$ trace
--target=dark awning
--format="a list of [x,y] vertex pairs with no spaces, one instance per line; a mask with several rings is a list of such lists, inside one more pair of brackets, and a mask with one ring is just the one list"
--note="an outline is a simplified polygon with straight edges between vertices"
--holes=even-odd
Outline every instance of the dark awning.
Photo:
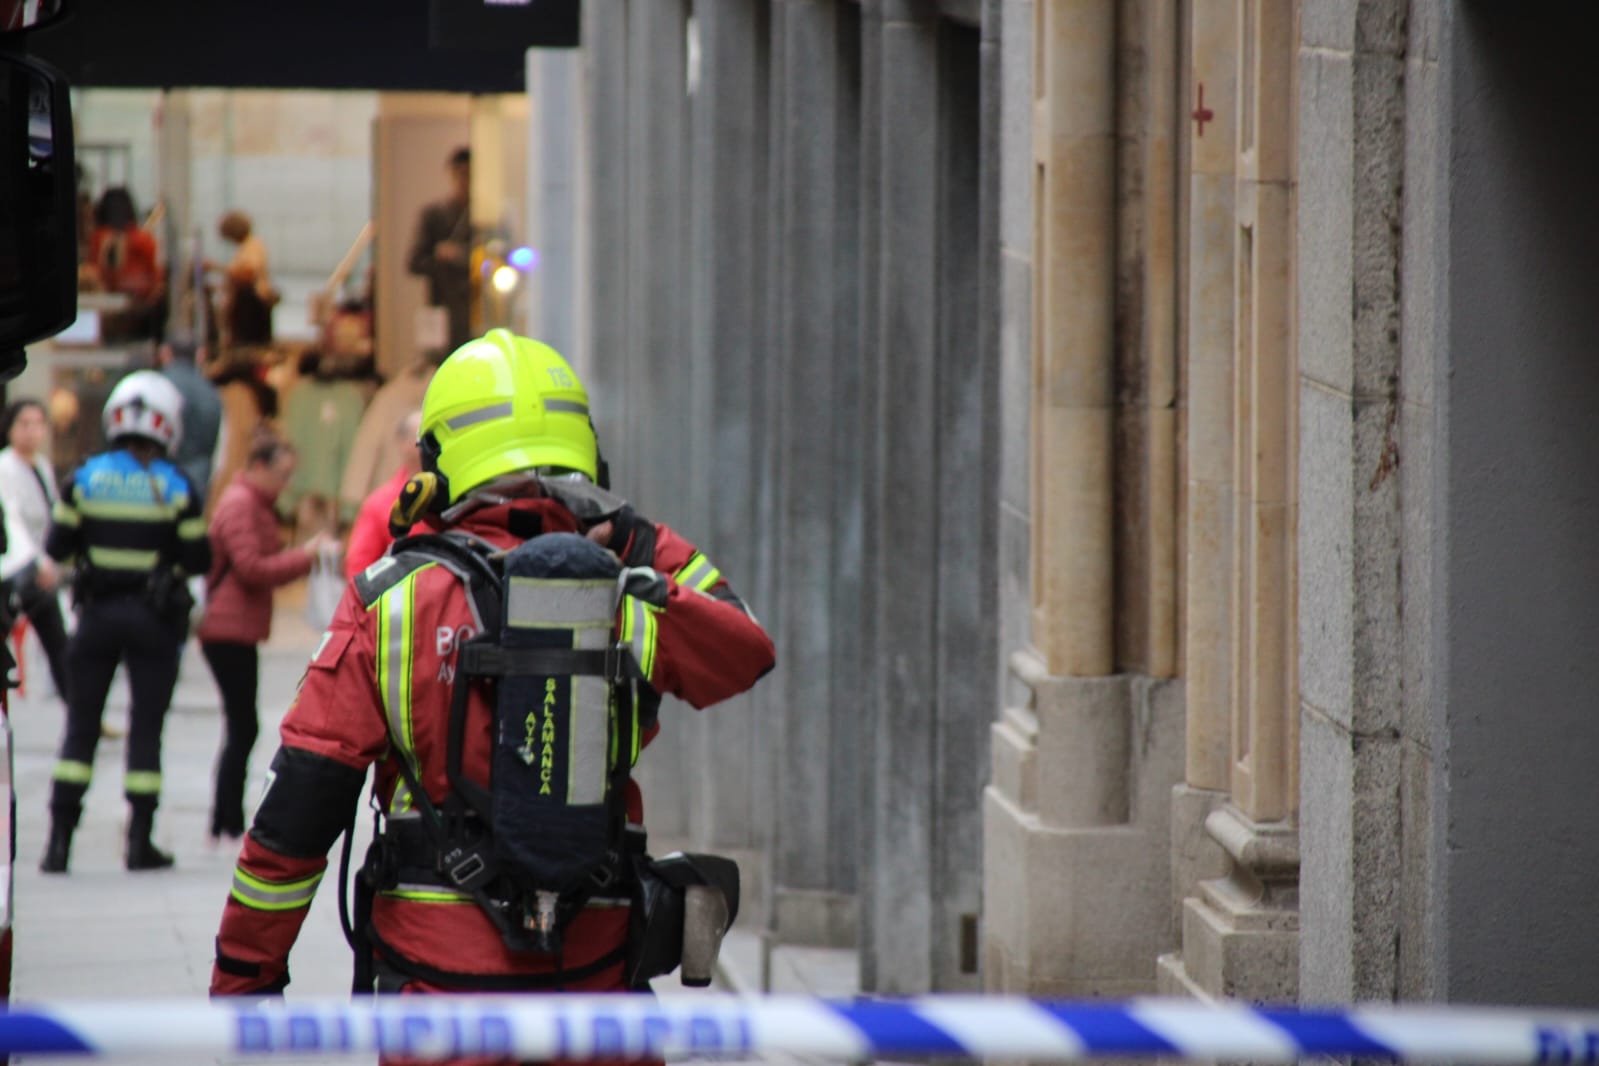
[[235,87],[517,92],[524,90],[524,52],[529,47],[573,47],[578,41],[581,0],[249,0],[69,0],[71,14],[60,22],[30,34],[27,50],[60,68],[76,87]]

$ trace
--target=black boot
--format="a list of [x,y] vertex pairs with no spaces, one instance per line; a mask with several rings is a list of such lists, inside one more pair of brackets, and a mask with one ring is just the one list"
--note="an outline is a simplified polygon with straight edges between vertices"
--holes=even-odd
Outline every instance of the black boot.
[[134,809],[130,820],[127,842],[126,867],[129,871],[164,869],[174,866],[173,856],[155,847],[151,839],[153,828],[154,811]]
[[50,834],[46,850],[40,865],[41,872],[53,874],[66,873],[68,869],[71,842],[75,826],[75,820],[69,821],[53,814]]

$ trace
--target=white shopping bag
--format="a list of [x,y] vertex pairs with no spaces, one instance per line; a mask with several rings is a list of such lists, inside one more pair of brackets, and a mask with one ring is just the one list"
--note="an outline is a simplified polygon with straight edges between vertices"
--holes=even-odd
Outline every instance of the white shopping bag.
[[321,547],[314,558],[308,580],[305,616],[309,626],[319,631],[327,629],[331,622],[345,586],[342,562],[342,547],[336,543]]

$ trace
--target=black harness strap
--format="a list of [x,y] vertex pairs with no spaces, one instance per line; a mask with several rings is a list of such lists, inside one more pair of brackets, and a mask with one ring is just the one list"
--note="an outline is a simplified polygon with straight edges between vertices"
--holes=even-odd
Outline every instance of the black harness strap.
[[386,965],[405,976],[439,986],[488,991],[545,991],[561,989],[570,984],[594,977],[625,961],[628,952],[625,944],[588,963],[541,974],[466,974],[434,968],[407,958],[377,935],[374,930],[371,941]]

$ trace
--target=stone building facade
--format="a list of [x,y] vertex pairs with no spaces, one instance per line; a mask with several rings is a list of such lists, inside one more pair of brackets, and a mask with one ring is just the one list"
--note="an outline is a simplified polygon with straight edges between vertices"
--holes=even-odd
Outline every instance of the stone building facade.
[[1177,994],[1316,1001],[1395,998],[1591,1004],[1599,917],[1586,902],[1599,857],[1588,803],[1599,725],[1586,703],[1599,688],[1599,560],[1582,535],[1599,515],[1599,376],[1590,369],[1599,325],[1585,288],[1599,254],[1594,91],[1577,54],[1596,16],[1409,0],[588,0],[580,52],[529,56],[531,174],[542,210],[540,327],[593,379],[600,432],[624,492],[707,546],[775,632],[782,665],[749,699],[699,718],[676,706],[646,768],[655,832],[745,852],[761,922],[778,941],[859,945],[864,988],[890,993],[980,988],[1042,996]]

